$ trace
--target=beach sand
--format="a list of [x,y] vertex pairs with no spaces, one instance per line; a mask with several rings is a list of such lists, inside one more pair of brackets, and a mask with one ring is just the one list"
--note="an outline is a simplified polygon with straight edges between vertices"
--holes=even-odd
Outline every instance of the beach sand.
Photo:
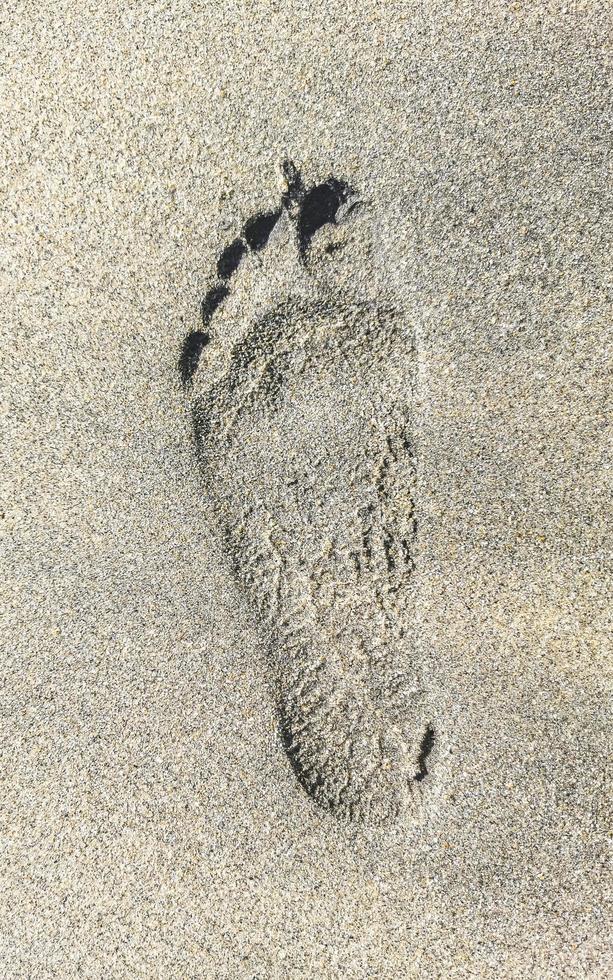
[[[611,12],[601,3],[356,2],[88,3],[15,3],[4,16],[1,108],[2,554],[0,974],[5,978],[604,977],[610,969],[605,855],[611,590],[605,574],[611,515],[606,469],[610,350],[611,217],[605,43]],[[348,291],[370,303],[393,299],[414,339],[411,430],[416,472],[410,649],[427,695],[427,720],[435,734],[416,803],[388,825],[340,819],[313,801],[297,779],[279,737],[270,655],[254,607],[231,566],[195,451],[192,391],[181,384],[178,362],[186,335],[201,328],[200,303],[216,279],[216,259],[251,215],[279,207],[285,160],[292,160],[310,187],[334,177],[356,189],[368,220],[336,257],[333,236],[310,272],[333,302]],[[234,276],[223,314],[239,329],[299,288],[282,236]]]

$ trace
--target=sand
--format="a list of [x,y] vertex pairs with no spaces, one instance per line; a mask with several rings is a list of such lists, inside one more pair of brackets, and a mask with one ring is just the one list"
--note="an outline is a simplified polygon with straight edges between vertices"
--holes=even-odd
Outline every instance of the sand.
[[[611,220],[606,39],[612,26],[606,4],[347,3],[64,3],[13,3],[3,18],[1,114],[2,554],[0,975],[7,977],[603,977],[611,970],[605,858],[610,680],[608,538],[611,522],[607,459]],[[332,300],[348,289],[371,303],[389,294],[411,330],[417,358],[411,429],[417,469],[415,566],[411,640],[436,735],[417,805],[386,826],[343,820],[314,803],[296,777],[279,737],[269,652],[257,615],[228,558],[195,451],[192,394],[182,386],[177,362],[187,333],[201,328],[200,303],[216,279],[216,259],[251,215],[279,206],[283,160],[292,159],[310,186],[334,176],[352,184],[369,210],[371,231],[311,271]],[[275,260],[247,263],[226,312],[241,324],[299,288],[282,247]]]

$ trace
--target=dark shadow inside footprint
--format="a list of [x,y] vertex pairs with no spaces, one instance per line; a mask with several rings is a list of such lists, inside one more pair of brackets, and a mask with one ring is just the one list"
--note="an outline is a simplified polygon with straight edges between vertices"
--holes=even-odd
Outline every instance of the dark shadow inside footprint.
[[300,738],[296,739],[289,722],[280,715],[278,730],[282,746],[294,774],[298,782],[310,798],[317,795],[317,791],[323,784],[323,778],[321,774],[315,774],[311,771],[305,769],[302,763],[297,745],[300,746]]
[[297,223],[300,252],[304,255],[315,233],[324,225],[328,223],[336,223],[337,210],[350,198],[352,191],[348,184],[341,180],[331,178],[326,181],[310,189],[304,196]]
[[430,726],[428,726],[422,739],[418,760],[418,771],[414,778],[415,782],[421,782],[428,774],[428,770],[426,766],[426,761],[430,754],[433,748],[435,739],[435,730]]
[[[210,340],[210,334],[204,330],[197,330],[188,334],[184,341],[179,359],[179,369],[183,385],[189,384],[198,366],[202,351]],[[207,326],[216,310],[230,292],[225,284],[217,284],[208,291],[201,305],[201,310],[203,326]]]
[[266,245],[271,234],[281,214],[281,208],[271,212],[264,212],[257,214],[246,222],[243,229],[243,234],[249,248],[253,251],[259,251]]
[[184,342],[179,360],[179,367],[183,385],[188,384],[196,371],[203,348],[210,342],[210,335],[202,331],[195,331],[187,335]]
[[214,313],[229,293],[227,285],[219,284],[210,289],[207,293],[201,305],[201,309],[203,324],[206,325],[210,320]]
[[237,269],[243,257],[247,251],[247,246],[241,238],[235,238],[229,245],[224,248],[217,261],[217,272],[219,277],[225,280],[230,278]]

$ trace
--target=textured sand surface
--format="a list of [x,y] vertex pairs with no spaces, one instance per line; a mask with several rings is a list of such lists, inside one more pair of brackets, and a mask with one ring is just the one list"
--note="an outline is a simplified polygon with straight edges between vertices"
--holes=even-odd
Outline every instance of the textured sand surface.
[[[0,119],[2,395],[2,638],[0,719],[0,975],[4,977],[603,977],[611,970],[605,858],[610,685],[610,486],[606,424],[610,408],[610,104],[605,47],[612,19],[605,3],[356,2],[91,3],[13,3],[2,15]],[[195,457],[190,396],[181,387],[177,364],[185,334],[199,328],[199,304],[215,280],[215,260],[252,213],[276,207],[283,189],[280,165],[289,156],[311,184],[334,175],[356,187],[372,215],[373,236],[313,267],[332,299],[349,285],[361,297],[387,290],[398,297],[417,351],[413,420],[418,486],[413,639],[436,735],[418,809],[385,828],[345,824],[314,804],[295,778],[278,736],[269,664],[252,610],[231,571]],[[275,261],[248,267],[227,312],[240,320],[290,295],[282,249]]]

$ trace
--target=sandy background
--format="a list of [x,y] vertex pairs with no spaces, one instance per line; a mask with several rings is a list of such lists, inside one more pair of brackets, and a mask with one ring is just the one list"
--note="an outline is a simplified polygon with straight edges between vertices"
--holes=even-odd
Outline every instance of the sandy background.
[[[612,29],[607,4],[358,2],[11,3],[1,16],[2,358],[2,595],[0,853],[0,975],[4,977],[604,977],[607,972],[607,913],[604,863],[607,661],[606,537],[611,522],[605,473],[610,216],[605,39]],[[438,739],[422,818],[390,832],[347,831],[312,806],[297,785],[278,742],[265,665],[252,618],[229,575],[194,465],[189,409],[175,371],[181,340],[198,322],[198,304],[212,280],[215,257],[248,215],[279,200],[279,162],[289,154],[312,182],[333,174],[349,179],[366,195],[390,230],[381,263],[403,294],[419,339],[420,595],[418,640],[436,707]]]

